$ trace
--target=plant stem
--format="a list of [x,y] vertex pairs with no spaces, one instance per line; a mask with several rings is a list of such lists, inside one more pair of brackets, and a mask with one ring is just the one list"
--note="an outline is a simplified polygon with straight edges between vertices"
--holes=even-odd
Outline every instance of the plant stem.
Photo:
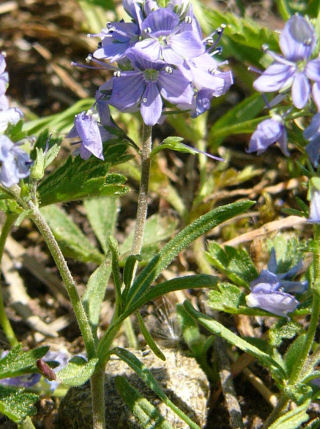
[[143,242],[144,232],[147,215],[148,203],[148,190],[149,186],[150,164],[150,155],[152,147],[152,127],[144,125],[143,130],[143,139],[141,153],[141,170],[140,187],[139,191],[137,212],[135,229],[131,253],[134,255],[136,254],[140,254],[142,248]]
[[312,306],[311,317],[304,344],[303,348],[298,357],[296,365],[294,366],[294,370],[291,374],[290,379],[290,384],[293,385],[298,382],[300,378],[304,375],[303,372],[305,366],[311,349],[318,324],[320,315],[320,226],[315,224],[314,229],[314,249],[313,262],[314,278],[314,282],[312,286],[313,300]]
[[68,293],[84,341],[88,358],[89,360],[96,355],[95,344],[93,334],[85,311],[79,295],[77,291],[76,286],[67,264],[58,244],[50,228],[37,207],[29,200],[28,205],[31,212],[30,217],[39,230],[45,241],[54,260],[59,271]]
[[[314,281],[312,287],[313,299],[311,317],[304,344],[302,349],[297,357],[293,370],[290,375],[288,387],[296,385],[303,376],[308,367],[309,354],[313,343],[320,315],[320,225],[314,225],[314,244],[313,259]],[[287,406],[289,402],[289,398],[285,395],[283,393],[277,405],[265,423],[262,429],[266,428],[280,416]]]
[[92,407],[93,419],[93,429],[105,429],[105,396],[104,392],[105,376],[105,367],[98,364],[93,375],[92,375],[90,380],[91,384]]
[[[0,281],[0,323],[3,330],[8,340],[11,347],[17,346],[18,341],[13,330],[10,322],[6,314],[4,304],[2,291],[1,278]],[[4,224],[1,231],[0,240],[0,266],[1,264],[2,258],[4,250],[5,243],[10,231],[11,227],[17,218],[17,214],[10,214],[8,213]]]

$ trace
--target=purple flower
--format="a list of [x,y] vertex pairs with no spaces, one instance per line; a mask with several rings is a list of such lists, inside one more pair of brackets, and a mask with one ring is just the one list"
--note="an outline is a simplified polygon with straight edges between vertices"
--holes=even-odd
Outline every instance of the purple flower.
[[190,106],[184,105],[179,107],[185,110],[191,110],[191,116],[195,117],[203,113],[210,108],[212,98],[224,95],[233,83],[233,79],[231,71],[220,71],[219,68],[220,65],[210,54],[206,53],[198,57],[187,60],[179,68],[184,75],[191,81],[195,91],[194,97]]
[[[310,93],[310,88],[309,79],[316,82],[320,82],[320,59],[308,60],[311,55],[316,43],[316,38],[313,26],[304,18],[298,15],[293,15],[286,24],[280,36],[280,47],[284,57],[269,51],[267,51],[275,60],[254,83],[255,89],[261,92],[272,92],[291,87],[291,93],[293,104],[299,109],[303,108],[308,101]],[[318,106],[320,102],[317,89],[315,87],[313,95]]]
[[284,155],[288,156],[289,154],[287,147],[287,135],[286,130],[282,122],[280,117],[274,117],[274,119],[267,119],[263,121],[258,125],[256,129],[252,135],[249,143],[249,147],[247,151],[249,153],[255,152],[259,155],[265,151],[268,147],[274,143],[279,142],[281,150],[284,154]]
[[40,381],[41,377],[41,375],[37,373],[33,373],[35,374],[28,374],[14,377],[10,377],[2,379],[0,379],[0,383],[1,385],[10,386],[22,387],[29,388],[33,386]]
[[309,126],[304,130],[303,135],[309,142],[305,149],[307,153],[312,164],[317,168],[319,163],[320,149],[320,113],[316,113],[313,117]]
[[29,156],[26,152],[19,148],[18,144],[14,144],[8,137],[4,135],[0,135],[0,158],[1,164],[0,181],[3,186],[10,187],[19,182],[21,178],[26,178],[30,173],[30,167],[32,162]]
[[291,293],[303,293],[306,289],[308,285],[307,281],[302,282],[287,280],[296,275],[302,266],[301,262],[294,266],[292,269],[285,273],[277,273],[278,268],[274,249],[272,249],[271,256],[268,265],[268,269],[261,272],[258,278],[251,282],[250,286],[251,292],[246,298],[247,305],[250,307],[258,307],[280,316],[286,317],[288,313],[292,312],[295,310],[299,303]]
[[311,191],[311,196],[310,209],[308,222],[313,223],[320,223],[320,191],[316,189],[312,188]]
[[178,70],[168,66],[161,61],[152,62],[133,47],[126,56],[131,60],[134,70],[130,71],[116,72],[112,82],[112,94],[109,103],[117,108],[121,111],[135,111],[139,109],[146,125],[152,126],[158,122],[161,116],[163,105],[162,97],[173,104],[186,103],[190,103],[193,96],[193,92],[189,80]]
[[5,73],[6,63],[5,58],[3,54],[0,53],[0,96],[2,96],[6,91],[9,79],[8,77],[8,73],[6,71]]
[[138,39],[140,32],[138,26],[134,23],[116,22],[118,23],[108,23],[106,29],[102,30],[99,34],[95,35],[102,38],[101,47],[94,52],[94,58],[101,59],[107,59],[113,62],[118,61],[124,57],[125,57],[126,51],[136,43]]
[[260,275],[255,281],[251,283],[251,293],[245,297],[248,307],[257,307],[280,316],[286,317],[288,313],[293,312],[299,303],[292,295],[279,290],[280,286],[276,275],[266,270],[263,270]]
[[85,160],[89,158],[92,154],[98,158],[102,160],[104,159],[103,152],[103,145],[102,140],[105,140],[109,135],[103,127],[99,126],[97,122],[92,115],[85,112],[81,112],[81,113],[75,116],[74,126],[71,130],[68,135],[69,138],[79,137],[81,141],[80,152],[80,157]]
[[[13,125],[15,125],[23,116],[23,114],[20,109],[15,107],[9,108],[5,108],[6,104],[6,100],[1,100],[1,97],[0,100],[0,133],[3,133],[6,129],[9,123]],[[4,109],[2,111],[1,106],[1,101],[3,101],[3,105]]]
[[192,58],[200,55],[205,52],[205,48],[198,33],[193,30],[192,24],[180,23],[180,17],[169,8],[160,8],[150,13],[142,23],[141,28],[141,33],[146,38],[136,43],[135,48],[142,51],[144,55],[148,57],[150,61],[162,60],[169,64],[177,65],[182,64],[185,58]]

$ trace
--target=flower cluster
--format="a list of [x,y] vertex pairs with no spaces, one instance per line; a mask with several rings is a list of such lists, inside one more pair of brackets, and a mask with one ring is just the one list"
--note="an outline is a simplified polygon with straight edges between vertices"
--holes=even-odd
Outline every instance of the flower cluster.
[[7,187],[10,187],[29,175],[30,171],[31,160],[28,154],[19,147],[19,144],[12,142],[7,136],[3,134],[7,128],[9,124],[16,124],[21,118],[23,116],[21,111],[17,108],[9,106],[8,98],[5,94],[8,83],[8,73],[5,71],[6,63],[4,55],[0,53],[0,160],[1,164],[0,179],[1,184]]
[[[153,0],[146,0],[142,2],[135,0],[124,0],[123,4],[126,11],[131,18],[130,22],[119,22],[109,23],[99,34],[91,35],[101,39],[99,46],[90,59],[101,66],[114,70],[113,78],[100,87],[97,93],[97,103],[105,102],[124,112],[140,111],[145,125],[152,126],[160,121],[164,112],[164,103],[168,102],[181,110],[188,110],[194,118],[209,109],[211,98],[225,94],[233,82],[232,73],[221,69],[224,63],[219,63],[213,56],[220,51],[216,46],[224,29],[219,29],[210,36],[203,39],[199,23],[193,13],[191,3],[187,0],[170,0],[166,7],[161,7]],[[84,116],[78,116],[75,127],[85,149],[96,156],[97,149],[90,150],[94,146],[87,137],[94,128],[95,144],[100,146],[101,131]],[[79,132],[79,121],[83,129]]]
[[246,302],[249,307],[258,307],[280,316],[286,317],[288,313],[293,312],[297,307],[299,303],[291,293],[304,293],[308,286],[308,281],[303,281],[303,282],[288,280],[296,276],[303,266],[301,261],[287,272],[285,273],[278,273],[278,266],[274,249],[272,249],[267,270],[262,270],[258,278],[251,282],[250,286],[251,290],[250,294],[246,296]]
[[[291,87],[291,97],[293,106],[299,109],[304,108],[309,101],[311,96],[318,110],[320,110],[320,58],[311,59],[311,56],[315,54],[315,49],[317,45],[316,33],[311,23],[303,17],[298,15],[294,15],[289,19],[280,35],[280,47],[283,55],[276,54],[266,48],[266,52],[274,59],[273,63],[254,81],[254,88],[263,93],[279,91],[285,95]],[[253,134],[249,144],[249,152],[257,151],[258,154],[262,153],[273,143],[279,142],[282,151],[285,155],[289,154],[287,148],[287,136],[284,124],[284,118],[279,117],[275,117],[261,122],[256,130]],[[309,156],[312,151],[313,155],[316,149],[319,153],[320,147],[313,142],[307,150]],[[318,152],[314,160],[319,158]]]

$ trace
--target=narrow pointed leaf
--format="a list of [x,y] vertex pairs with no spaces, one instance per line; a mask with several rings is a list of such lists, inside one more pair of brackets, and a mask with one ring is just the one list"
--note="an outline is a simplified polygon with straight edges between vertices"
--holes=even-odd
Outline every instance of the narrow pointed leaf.
[[100,315],[101,305],[103,301],[111,272],[111,265],[109,261],[104,261],[91,275],[87,284],[86,290],[82,298],[82,300],[86,313],[87,313],[89,322],[94,332],[96,332],[99,322]]
[[121,376],[117,376],[115,379],[115,386],[122,398],[125,402],[131,411],[137,419],[143,429],[157,428],[158,429],[173,429],[169,422],[166,421],[161,415],[158,409],[153,405],[145,398],[141,395],[139,391],[132,386],[130,384],[125,377]]
[[92,262],[99,263],[103,262],[104,257],[91,243],[82,232],[78,226],[74,222],[71,217],[66,214],[64,210],[56,206],[52,205],[51,206],[45,207],[41,209],[42,214],[43,214],[52,230],[65,256],[71,257],[82,262]]
[[186,311],[194,317],[198,322],[212,333],[224,339],[233,345],[237,347],[243,351],[255,357],[259,360],[265,365],[270,368],[276,368],[281,371],[283,378],[286,378],[286,374],[284,368],[280,366],[278,362],[271,358],[269,355],[247,341],[243,339],[225,327],[220,323],[201,313],[194,309],[190,303],[186,301],[184,304]]
[[150,285],[159,275],[163,269],[167,267],[180,252],[196,239],[209,231],[213,228],[225,221],[249,209],[255,202],[246,200],[219,207],[200,217],[193,222],[181,231],[170,241],[165,245],[157,256],[153,258],[136,279],[128,294],[128,300],[129,302],[134,298],[140,297]]
[[151,335],[145,325],[142,317],[140,313],[138,311],[136,314],[138,319],[140,330],[144,337],[146,342],[149,346],[155,355],[162,360],[165,361],[166,359],[164,355],[159,348],[153,339]]
[[117,220],[118,208],[118,199],[115,197],[97,197],[84,200],[84,205],[86,209],[88,219],[102,248],[105,254],[108,250],[107,242],[107,238],[113,234],[115,229],[115,225]]
[[301,425],[309,419],[307,412],[307,410],[310,404],[310,399],[308,401],[279,417],[274,423],[269,426],[269,429],[294,429],[301,428]]
[[200,429],[198,425],[195,423],[173,403],[163,391],[157,381],[152,374],[145,365],[136,358],[136,356],[127,350],[123,349],[116,347],[118,348],[113,349],[112,353],[116,354],[119,358],[126,362],[137,374],[154,392],[163,402],[166,405],[182,419],[192,429]]

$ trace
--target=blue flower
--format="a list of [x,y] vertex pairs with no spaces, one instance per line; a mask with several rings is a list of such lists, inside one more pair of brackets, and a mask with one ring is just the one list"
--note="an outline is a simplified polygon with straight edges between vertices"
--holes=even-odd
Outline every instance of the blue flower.
[[142,23],[141,28],[141,32],[144,39],[136,43],[135,48],[140,51],[152,61],[162,60],[169,64],[175,65],[182,64],[185,58],[191,58],[196,57],[205,52],[205,48],[197,32],[193,31],[192,23],[189,24],[184,22],[180,23],[180,17],[169,8],[160,8],[150,13]]
[[250,307],[257,307],[277,315],[280,316],[286,317],[288,313],[293,312],[297,307],[299,303],[291,293],[304,293],[308,286],[307,280],[303,282],[288,280],[294,276],[302,269],[302,263],[301,261],[287,272],[285,273],[277,273],[278,269],[275,252],[273,248],[272,250],[267,270],[262,270],[258,278],[251,282],[250,286],[251,292],[246,298],[247,305]]
[[30,173],[30,167],[32,162],[28,154],[20,148],[18,144],[14,144],[8,137],[4,135],[0,135],[0,158],[1,166],[0,177],[0,181],[3,186],[10,187],[18,183],[22,178],[26,178]]
[[117,22],[115,23],[108,23],[107,28],[103,30],[98,34],[93,36],[97,36],[102,39],[101,46],[94,53],[94,58],[101,59],[107,59],[113,62],[118,61],[125,57],[128,49],[133,46],[137,41],[140,34],[139,27],[134,23]]
[[309,216],[308,222],[313,223],[320,223],[320,191],[313,188],[312,187],[311,194],[311,198]]
[[8,77],[8,73],[5,71],[6,67],[6,63],[4,55],[0,53],[0,96],[2,96],[6,91],[9,79]]
[[320,149],[320,113],[316,113],[313,117],[309,126],[304,130],[303,135],[309,142],[305,149],[307,153],[312,164],[317,168],[319,163]]
[[111,135],[102,127],[104,126],[99,126],[96,120],[93,115],[86,112],[82,112],[75,116],[74,126],[69,133],[67,137],[72,138],[79,137],[81,141],[81,144],[79,152],[82,159],[86,160],[92,155],[102,160],[104,159],[103,152],[103,141],[107,140]]
[[275,60],[254,83],[255,89],[261,92],[272,92],[286,89],[291,86],[291,95],[293,103],[298,109],[303,108],[309,100],[310,88],[309,79],[317,83],[313,92],[313,96],[318,106],[320,102],[318,98],[319,92],[318,82],[320,82],[320,58],[309,60],[310,57],[316,44],[316,38],[313,26],[304,18],[298,15],[293,15],[286,24],[280,36],[280,47],[284,57],[267,50],[267,51]]
[[248,153],[257,152],[258,155],[264,152],[268,147],[274,143],[279,142],[282,151],[287,157],[289,154],[287,147],[287,135],[286,130],[281,118],[276,116],[272,119],[267,119],[263,121],[259,124],[254,132],[251,137],[249,144]]
[[194,90],[194,96],[190,105],[179,105],[179,108],[191,111],[191,116],[196,117],[210,108],[212,98],[221,96],[227,92],[233,82],[233,77],[231,71],[220,71],[219,68],[222,64],[218,63],[210,54],[205,53],[197,57],[184,61],[183,65],[178,67],[181,71],[192,83]]
[[133,48],[126,54],[135,69],[130,71],[116,72],[112,82],[112,94],[109,103],[117,108],[121,111],[135,111],[139,109],[146,125],[155,125],[159,120],[161,116],[163,105],[162,97],[173,104],[185,103],[189,105],[193,96],[193,92],[189,80],[178,70],[165,64],[162,61],[152,62],[139,51]]

